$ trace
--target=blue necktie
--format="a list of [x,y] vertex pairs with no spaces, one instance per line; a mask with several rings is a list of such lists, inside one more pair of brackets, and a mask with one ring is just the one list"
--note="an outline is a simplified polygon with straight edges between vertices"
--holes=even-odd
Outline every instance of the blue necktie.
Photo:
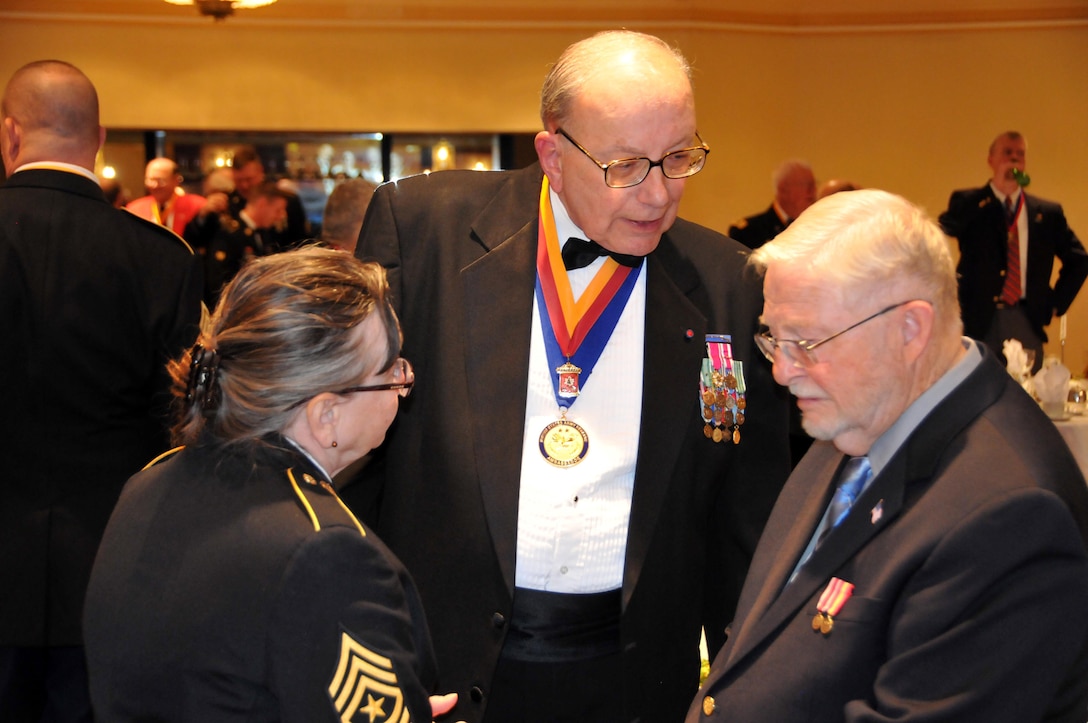
[[795,579],[799,571],[807,562],[815,551],[822,543],[830,531],[844,520],[872,474],[871,466],[867,457],[851,457],[846,463],[840,473],[838,483],[828,510],[814,533],[815,542],[811,541],[787,581],[787,585]]
[[837,526],[844,520],[863,489],[871,474],[871,468],[868,456],[851,457],[844,466],[840,476],[840,480],[829,507],[826,526],[819,536],[820,542],[832,528]]

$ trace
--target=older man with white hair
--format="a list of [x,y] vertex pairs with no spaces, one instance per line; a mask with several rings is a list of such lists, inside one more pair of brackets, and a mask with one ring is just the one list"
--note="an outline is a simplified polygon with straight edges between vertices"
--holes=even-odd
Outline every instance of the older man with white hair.
[[1054,426],[986,348],[962,334],[954,268],[945,238],[938,227],[910,202],[882,191],[865,190],[828,196],[811,207],[786,231],[754,253],[751,261],[765,272],[764,329],[755,339],[774,366],[775,379],[797,397],[805,430],[818,439],[787,482],[758,546],[728,639],[688,714],[687,721],[877,721],[965,723],[1084,722],[1088,708],[1088,486]]

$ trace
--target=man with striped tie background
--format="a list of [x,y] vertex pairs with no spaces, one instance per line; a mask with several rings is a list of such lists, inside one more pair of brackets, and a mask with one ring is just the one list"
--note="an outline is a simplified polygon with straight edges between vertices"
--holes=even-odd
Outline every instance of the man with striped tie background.
[[[1047,326],[1055,315],[1065,314],[1088,274],[1088,254],[1068,224],[1061,205],[1026,193],[1030,178],[1026,173],[1026,139],[1017,131],[1008,131],[996,137],[987,155],[993,178],[981,188],[954,191],[939,222],[946,234],[957,238],[961,257],[957,269],[965,335],[984,342],[1000,356],[1004,339],[1018,339],[1026,349],[1035,349],[1035,370],[1041,366]],[[1062,263],[1053,288],[1051,279],[1055,257]]]

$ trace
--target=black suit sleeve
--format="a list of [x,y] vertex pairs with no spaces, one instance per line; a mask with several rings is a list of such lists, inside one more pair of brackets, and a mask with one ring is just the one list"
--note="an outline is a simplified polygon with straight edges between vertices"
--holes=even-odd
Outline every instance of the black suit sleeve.
[[1053,300],[1054,313],[1059,316],[1066,313],[1076,296],[1088,275],[1088,253],[1069,225],[1061,206],[1057,205],[1055,211],[1048,215],[1048,224],[1052,230],[1055,246],[1055,253],[1061,263],[1061,268],[1053,290]]

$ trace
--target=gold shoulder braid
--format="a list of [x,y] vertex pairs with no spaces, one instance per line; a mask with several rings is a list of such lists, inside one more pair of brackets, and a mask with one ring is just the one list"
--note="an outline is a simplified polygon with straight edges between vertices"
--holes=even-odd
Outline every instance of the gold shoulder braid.
[[314,508],[303,489],[315,490],[320,489],[332,497],[354,524],[362,536],[366,536],[365,530],[357,518],[339,497],[330,483],[316,478],[307,472],[302,474],[302,484],[300,485],[297,479],[293,468],[287,468],[286,475],[301,505],[311,521],[315,531],[320,531],[322,527]]

